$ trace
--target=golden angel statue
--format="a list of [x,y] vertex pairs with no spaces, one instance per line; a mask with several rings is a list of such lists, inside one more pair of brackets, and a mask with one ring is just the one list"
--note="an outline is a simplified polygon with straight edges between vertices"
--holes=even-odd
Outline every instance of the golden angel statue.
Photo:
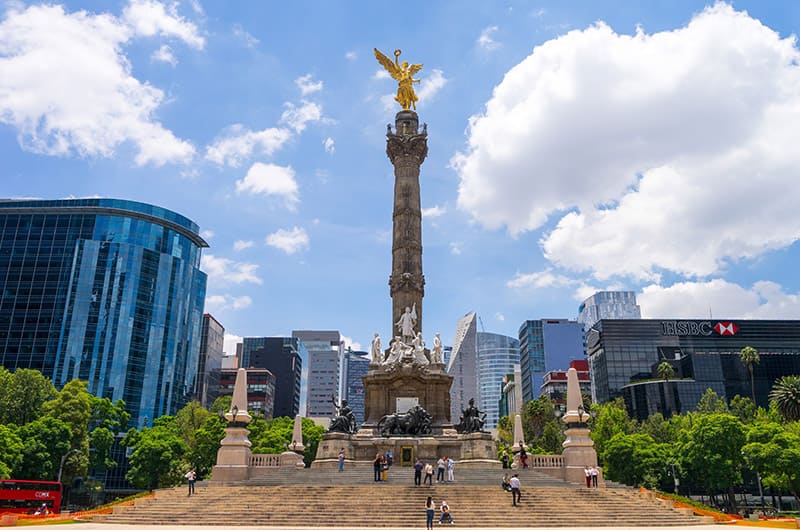
[[374,51],[376,58],[383,67],[388,71],[392,78],[398,81],[398,91],[395,100],[401,105],[404,110],[412,109],[416,110],[416,102],[418,98],[413,89],[413,83],[420,83],[419,79],[414,79],[413,76],[423,68],[422,64],[410,64],[405,61],[399,64],[400,48],[394,51],[395,62],[375,48]]

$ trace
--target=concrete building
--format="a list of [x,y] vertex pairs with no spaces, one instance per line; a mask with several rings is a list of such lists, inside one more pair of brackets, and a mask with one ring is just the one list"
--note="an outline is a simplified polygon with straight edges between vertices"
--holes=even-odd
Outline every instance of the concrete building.
[[364,384],[362,379],[367,373],[370,360],[368,352],[362,351],[354,351],[348,348],[345,352],[343,362],[342,379],[344,383],[344,391],[342,395],[352,409],[356,419],[359,424],[364,421]]
[[[769,403],[768,395],[776,379],[784,375],[800,374],[800,321],[792,320],[641,320],[600,320],[587,333],[587,349],[593,386],[593,400],[602,403],[621,397],[625,399],[632,417],[643,419],[655,412],[662,412],[665,416],[694,409],[707,388],[711,388],[723,399],[729,402],[735,395],[751,396],[749,371],[740,359],[740,350],[748,345],[759,350],[760,362],[753,367],[756,404],[766,408]],[[675,372],[674,379],[668,382],[658,377],[656,368],[662,362],[670,362]]]
[[503,379],[501,387],[501,395],[499,407],[499,416],[501,417],[509,415],[513,416],[517,414],[521,414],[523,403],[521,386],[519,383],[521,376],[521,370],[520,365],[515,365],[513,373],[507,374]]
[[[276,377],[268,370],[264,368],[246,368],[247,378],[247,390],[248,412],[262,415],[267,419],[274,418],[274,403],[276,392]],[[232,395],[238,369],[222,369],[220,375],[220,384],[219,391],[221,396]]]
[[305,345],[309,356],[308,371],[308,387],[306,411],[306,415],[312,417],[332,417],[335,413],[335,409],[331,399],[341,395],[340,380],[341,360],[343,356],[343,345],[341,334],[337,331],[297,330],[292,332],[292,337],[301,340]]
[[584,331],[588,331],[597,321],[604,319],[641,319],[641,311],[636,301],[636,297],[634,291],[600,291],[587,298],[579,307],[578,316],[577,320],[583,325]]
[[269,370],[275,377],[275,394],[273,410],[273,417],[293,417],[301,412],[301,401],[304,396],[303,391],[304,384],[303,377],[304,367],[308,361],[308,353],[303,342],[296,338],[288,337],[244,337],[242,345],[242,357],[247,360],[249,366],[242,366],[246,368],[261,368]]
[[[567,370],[553,370],[547,372],[544,376],[541,388],[541,395],[546,395],[552,401],[560,405],[563,412],[566,412],[567,372]],[[591,395],[591,383],[588,360],[582,360],[574,360],[570,362],[568,368],[576,368],[581,394]]]
[[524,401],[529,401],[539,396],[545,373],[551,370],[566,370],[571,360],[584,359],[584,338],[583,327],[581,323],[564,319],[543,319],[539,320],[527,320],[520,326],[518,334],[519,338],[520,361],[522,377],[521,384]]
[[450,391],[451,399],[451,419],[456,424],[463,411],[468,405],[468,400],[474,398],[477,402],[479,397],[477,371],[477,316],[475,312],[470,312],[459,320],[457,326],[453,342],[452,351],[447,369],[448,374],[454,377]]
[[195,388],[195,396],[202,406],[209,408],[218,395],[220,371],[222,367],[224,336],[224,327],[212,315],[205,313],[202,320],[198,373]]
[[39,370],[58,387],[75,378],[88,382],[88,391],[97,396],[124,400],[133,426],[141,427],[145,422],[166,414],[175,414],[195,393],[206,283],[206,274],[200,271],[201,249],[209,245],[199,236],[199,227],[186,217],[158,206],[125,200],[98,198],[54,200],[0,200],[0,365],[12,371],[22,367]]

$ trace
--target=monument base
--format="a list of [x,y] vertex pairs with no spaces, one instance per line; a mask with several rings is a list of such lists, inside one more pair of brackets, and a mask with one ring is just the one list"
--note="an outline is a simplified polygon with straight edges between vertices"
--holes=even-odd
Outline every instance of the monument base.
[[[597,467],[597,454],[594,448],[594,443],[589,437],[589,429],[581,427],[570,427],[565,432],[566,440],[562,443],[563,448],[562,453],[564,472],[564,480],[568,482],[581,484],[585,483],[585,466]],[[599,473],[598,480],[598,485],[603,485],[602,470],[598,468]]]
[[221,446],[217,454],[217,462],[212,471],[211,482],[226,482],[246,480],[249,478],[249,467],[251,452],[251,443],[248,438],[249,432],[245,427],[229,427],[225,429],[226,436],[221,442]]

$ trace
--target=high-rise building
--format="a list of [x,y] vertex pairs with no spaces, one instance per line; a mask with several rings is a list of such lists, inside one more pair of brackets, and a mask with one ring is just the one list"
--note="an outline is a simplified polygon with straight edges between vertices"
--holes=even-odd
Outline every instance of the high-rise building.
[[352,409],[357,422],[359,424],[364,421],[364,386],[362,377],[367,374],[370,361],[367,351],[354,351],[349,348],[345,351],[343,362],[342,379],[344,383],[344,387],[343,398],[347,400],[349,405]]
[[[711,388],[724,400],[729,401],[736,395],[751,397],[750,373],[739,357],[741,349],[748,345],[759,350],[760,362],[754,366],[753,377],[756,404],[765,408],[769,406],[769,393],[776,379],[782,376],[800,374],[800,321],[758,320],[600,320],[587,333],[587,350],[592,381],[593,400],[600,404],[623,396],[632,417],[642,419],[657,411],[667,416],[674,412],[693,411],[706,389]],[[667,382],[657,375],[657,366],[663,362],[669,362],[675,371],[674,379]]]
[[275,376],[275,393],[273,411],[273,417],[293,417],[300,413],[304,387],[303,376],[304,366],[308,361],[308,353],[303,342],[296,338],[288,337],[244,337],[242,345],[242,357],[247,359],[248,365],[241,367],[248,368],[266,368]]
[[447,371],[454,379],[450,390],[451,400],[451,420],[456,424],[463,411],[468,405],[468,401],[474,398],[477,402],[479,397],[477,372],[477,316],[475,312],[470,312],[458,321]]
[[641,308],[637,305],[635,293],[632,291],[600,291],[587,298],[579,307],[578,316],[577,320],[583,325],[584,331],[588,331],[597,321],[604,319],[641,319]]
[[224,327],[211,315],[206,312],[203,316],[201,332],[200,349],[198,369],[198,375],[195,387],[195,396],[202,406],[209,408],[218,395],[220,371],[222,365],[224,338]]
[[[268,370],[264,368],[247,368],[246,372],[247,382],[247,405],[248,411],[263,415],[266,420],[274,417],[274,403],[276,388],[276,377]],[[234,388],[238,369],[222,369],[220,375],[219,395],[233,395]]]
[[562,319],[542,319],[540,320],[527,320],[519,328],[519,337],[520,359],[522,377],[521,386],[524,401],[529,401],[539,396],[545,373],[551,370],[566,370],[572,360],[584,359],[584,340],[583,327],[579,322]]
[[335,413],[335,408],[332,400],[340,397],[340,364],[343,354],[343,343],[339,331],[296,330],[292,332],[292,337],[300,339],[305,345],[309,355],[308,374],[308,385],[306,415],[310,417],[332,417]]
[[499,419],[498,405],[501,396],[503,379],[508,373],[513,373],[515,365],[520,365],[519,350],[519,341],[515,338],[495,333],[477,332],[477,362],[478,396],[479,409],[486,412],[485,429],[495,428]]
[[[543,382],[541,389],[541,394],[546,396],[553,402],[561,407],[562,412],[566,412],[567,376],[568,370],[551,370],[544,375]],[[576,370],[581,394],[590,395],[591,391],[591,383],[588,360],[582,359],[580,360],[574,360],[569,363],[569,368],[575,368]]]
[[124,400],[134,426],[163,415],[176,413],[194,394],[207,275],[199,270],[202,249],[209,245],[200,237],[198,226],[189,219],[164,208],[126,200],[97,198],[56,200],[1,200],[0,210],[0,364],[10,370],[29,368],[39,370],[59,388],[75,377],[88,382],[88,391],[98,396]]

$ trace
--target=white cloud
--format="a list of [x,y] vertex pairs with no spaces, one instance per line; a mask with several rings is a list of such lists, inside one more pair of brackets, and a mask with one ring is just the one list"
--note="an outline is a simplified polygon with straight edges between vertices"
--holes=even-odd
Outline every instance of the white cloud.
[[324,150],[325,148],[326,153],[330,154],[334,154],[335,150],[335,145],[334,141],[331,137],[327,137],[323,142]]
[[322,118],[322,110],[321,106],[313,102],[303,101],[301,105],[297,106],[289,102],[285,103],[286,110],[282,113],[279,123],[288,125],[298,133],[302,132],[305,128],[308,122],[320,121]]
[[242,262],[238,262],[225,258],[217,257],[211,254],[203,254],[201,260],[201,269],[209,276],[209,283],[214,285],[232,283],[237,284],[246,283],[263,284],[262,280],[256,274],[258,268],[257,264]]
[[421,214],[423,218],[434,218],[442,216],[446,213],[446,207],[441,207],[438,205],[428,208],[421,208]]
[[420,103],[424,104],[433,99],[436,93],[437,93],[445,86],[448,81],[444,76],[442,70],[438,69],[432,69],[429,75],[422,77],[419,87],[416,91]]
[[323,81],[313,81],[313,77],[310,73],[295,79],[295,83],[301,91],[301,95],[304,96],[319,91],[323,89]]
[[210,230],[202,230],[200,234],[203,239],[208,240],[212,239],[214,237],[215,233],[214,231]]
[[462,253],[462,249],[463,243],[461,242],[451,242],[450,245],[450,253],[454,255],[459,255]]
[[232,167],[238,167],[256,151],[268,156],[272,154],[279,149],[291,138],[292,134],[287,128],[269,128],[259,131],[251,131],[245,128],[240,124],[234,124],[226,129],[223,135],[215,140],[213,144],[207,146],[205,158],[217,164],[222,165],[226,164]]
[[754,257],[767,250],[785,247],[800,238],[800,190],[795,181],[800,158],[795,139],[800,137],[800,80],[796,65],[800,58],[793,36],[785,39],[742,12],[720,2],[696,15],[685,28],[652,34],[618,35],[603,23],[548,41],[508,72],[487,103],[484,114],[471,117],[467,150],[451,159],[460,176],[458,205],[487,228],[506,226],[513,235],[538,228],[552,216],[561,216],[556,227],[540,241],[547,259],[566,270],[590,270],[598,280],[621,274],[656,281],[664,268],[692,278],[714,274],[730,260]]
[[355,61],[358,57],[358,56],[357,52],[353,51],[349,51],[345,53],[345,58],[350,61]]
[[560,274],[555,273],[549,268],[542,271],[524,274],[518,272],[513,279],[509,280],[506,284],[508,288],[539,288],[564,287],[576,285],[580,283],[579,281]]
[[171,66],[175,66],[178,62],[171,49],[168,45],[164,44],[162,46],[151,54],[151,60],[170,64]]
[[248,48],[254,48],[260,43],[259,39],[258,39],[248,32],[239,24],[234,24],[233,29],[233,35],[238,39]]
[[233,246],[235,251],[239,251],[244,250],[250,248],[254,246],[254,242],[249,240],[239,240],[235,241]]
[[266,237],[265,242],[268,245],[281,250],[288,254],[293,254],[309,247],[309,237],[304,228],[294,227],[289,230],[280,229]]
[[224,335],[223,351],[228,355],[235,355],[236,351],[236,345],[243,342],[243,337],[235,334],[226,332]]
[[387,70],[381,68],[381,69],[376,70],[373,76],[373,79],[378,80],[389,79],[391,76]]
[[346,350],[349,346],[353,351],[363,351],[361,343],[355,341],[351,338],[342,334],[342,340],[344,343],[344,347]]
[[236,181],[236,191],[254,194],[275,195],[285,198],[287,208],[293,209],[298,201],[298,187],[295,177],[295,173],[291,166],[279,166],[274,164],[257,162],[251,166],[244,179]]
[[177,3],[166,5],[154,0],[131,0],[123,12],[123,20],[132,27],[135,34],[148,37],[159,35],[163,37],[174,37],[197,49],[203,49],[205,41],[203,37],[199,35],[198,29],[195,24],[177,14]]
[[498,311],[495,315],[495,319],[502,322],[505,321],[505,317],[503,313],[499,312]]
[[780,285],[769,281],[758,281],[750,289],[719,278],[703,282],[685,282],[666,287],[658,285],[648,285],[636,297],[641,309],[643,318],[708,318],[710,314],[715,318],[768,319],[800,319],[800,294],[786,293]]
[[498,26],[494,25],[486,27],[482,30],[480,35],[476,41],[479,47],[488,50],[492,50],[498,47],[498,43],[493,40],[493,35],[499,30]]
[[234,310],[244,309],[252,305],[252,300],[250,296],[245,295],[236,297],[228,294],[222,295],[210,295],[205,298],[205,311],[210,313],[221,312],[231,309]]
[[[74,154],[87,157],[111,157],[118,145],[131,141],[137,148],[136,163],[160,165],[170,162],[186,162],[193,156],[194,148],[190,143],[177,138],[156,120],[155,113],[165,99],[162,91],[133,77],[130,64],[122,49],[132,36],[132,30],[125,22],[108,14],[95,15],[82,10],[67,14],[62,6],[40,5],[29,7],[23,11],[10,10],[0,24],[0,122],[16,127],[21,147],[36,153],[62,156]],[[135,3],[128,7],[135,10],[140,4]]]

